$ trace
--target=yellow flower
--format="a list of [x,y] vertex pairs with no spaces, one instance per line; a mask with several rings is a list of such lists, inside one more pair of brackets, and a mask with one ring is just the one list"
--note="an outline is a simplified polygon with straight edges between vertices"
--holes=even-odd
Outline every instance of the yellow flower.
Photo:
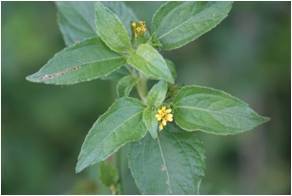
[[136,38],[139,36],[143,36],[146,31],[147,31],[147,27],[146,26],[145,21],[140,21],[134,22],[136,21],[132,22],[131,23],[132,31],[134,35],[135,39]]
[[159,123],[159,130],[161,131],[167,124],[167,122],[172,122],[173,120],[173,114],[171,114],[171,110],[172,111],[170,108],[166,108],[166,106],[162,106],[157,112],[155,116],[156,118]]

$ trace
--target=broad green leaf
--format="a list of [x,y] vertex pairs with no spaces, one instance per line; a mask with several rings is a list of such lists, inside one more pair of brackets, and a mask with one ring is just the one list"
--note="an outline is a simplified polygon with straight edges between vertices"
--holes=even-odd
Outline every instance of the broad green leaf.
[[145,108],[143,114],[143,122],[144,122],[146,127],[148,131],[154,140],[155,139],[157,138],[158,122],[155,117],[156,112],[154,107],[149,106]]
[[168,67],[171,72],[173,78],[175,79],[177,76],[175,64],[170,60],[169,59],[165,59],[166,62]]
[[126,76],[119,80],[119,82],[117,84],[116,88],[117,96],[120,97],[125,96],[129,96],[129,95],[133,88],[136,84],[138,81],[138,79],[130,75]]
[[95,21],[94,2],[88,2],[68,1],[64,2],[58,1],[56,4],[58,11],[57,16],[58,14],[58,21],[59,27],[63,35],[64,40],[67,45],[71,45],[76,42],[80,42],[86,39],[97,36],[95,28]]
[[163,102],[166,96],[168,87],[167,82],[163,81],[160,81],[154,85],[153,86],[149,92],[147,96],[147,103],[148,105],[152,105],[157,107],[161,105]]
[[116,168],[110,163],[105,162],[107,161],[101,161],[99,165],[100,174],[100,178],[103,184],[109,187],[112,185],[115,185],[118,181],[118,172]]
[[[64,38],[66,45],[70,45],[76,42],[79,42],[89,38],[97,36],[96,32],[95,21],[95,2],[91,1],[91,2],[82,1],[84,2],[73,1],[75,2],[67,1],[65,2],[56,2],[58,13],[57,12],[59,26]],[[101,2],[116,14],[127,28],[129,36],[131,32],[130,22],[138,19],[130,8],[126,6],[124,2]]]
[[106,159],[124,145],[130,142],[136,141],[144,137],[147,131],[142,120],[142,115],[144,107],[139,100],[132,98],[121,98],[116,100],[112,106],[101,116],[98,119],[90,130],[85,139],[80,152],[76,168],[77,173],[81,171],[85,168],[93,164],[97,163]]
[[135,53],[131,53],[129,56],[127,60],[128,64],[129,64],[143,73],[147,76],[154,79],[163,80],[167,81],[174,84],[174,80],[170,71],[164,59],[159,53],[158,51],[154,49],[151,45],[147,44],[140,44],[138,48]]
[[169,50],[181,47],[186,44],[196,39],[202,35],[209,31],[221,22],[228,14],[232,6],[232,2],[213,2],[189,1],[187,2],[181,1],[177,2],[168,2],[162,5],[155,14],[152,21],[152,30],[156,36],[162,46],[162,49]]
[[34,82],[40,82],[48,84],[56,84],[60,85],[69,84],[73,84],[85,81],[89,81],[97,78],[105,76],[116,70],[126,63],[122,56],[112,51],[98,38],[93,38],[73,45],[66,48],[59,52],[51,59],[36,73],[27,77],[28,80]]
[[103,1],[102,3],[114,12],[119,18],[121,20],[128,31],[129,36],[131,37],[132,34],[131,29],[131,25],[130,25],[132,21],[138,21],[138,19],[137,17],[131,8],[128,7],[124,2],[116,1],[113,2],[109,1]]
[[204,175],[205,163],[205,159],[204,150],[201,141],[196,133],[185,132],[179,129],[178,127],[169,125],[162,131],[157,140],[152,139],[149,134],[139,141],[131,145],[131,149],[129,153],[129,166],[137,186],[142,194],[198,194],[201,179]]
[[105,43],[106,45],[114,51],[120,53],[126,53],[131,49],[131,45],[128,33],[125,27],[115,13],[98,1],[95,6],[96,20],[96,29],[97,33],[100,37]]
[[175,122],[182,128],[188,131],[195,131],[199,130],[208,133],[222,135],[235,134],[253,129],[257,126],[266,122],[268,118],[260,116],[255,112],[244,102],[222,91],[200,86],[194,86],[187,86],[180,89],[174,99],[173,105]]

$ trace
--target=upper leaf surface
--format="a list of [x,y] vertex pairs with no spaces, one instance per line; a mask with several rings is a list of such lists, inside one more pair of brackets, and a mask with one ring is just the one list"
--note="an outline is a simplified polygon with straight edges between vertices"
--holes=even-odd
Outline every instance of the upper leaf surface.
[[244,102],[224,92],[210,88],[198,86],[187,86],[180,89],[175,97],[173,105],[175,122],[182,128],[188,131],[194,131],[199,130],[208,133],[221,135],[234,134],[250,130],[267,121],[268,118],[260,116],[255,112]]
[[145,136],[147,131],[142,120],[142,114],[144,107],[139,100],[132,98],[125,98],[125,97],[116,100],[112,106],[107,110],[107,112],[100,116],[88,133],[82,146],[81,151],[78,158],[78,162],[76,168],[76,172],[80,172],[85,168],[100,161],[104,160],[124,145],[130,142],[138,140]]
[[163,80],[167,81],[174,84],[174,80],[170,71],[164,59],[159,53],[159,52],[150,45],[148,44],[140,44],[138,48],[135,53],[131,53],[127,60],[128,63],[143,73],[147,76],[154,79]]
[[204,2],[196,1],[194,2],[190,1],[186,2],[180,1],[182,2],[168,2],[162,5],[155,14],[152,21],[152,29],[155,34],[162,45],[162,49],[169,50],[173,49],[178,48],[194,40],[210,30],[220,23],[228,14],[232,6],[232,2]]
[[157,107],[161,105],[163,102],[166,96],[168,87],[167,82],[163,81],[160,81],[154,85],[153,86],[149,92],[147,96],[147,103],[148,105],[152,105]]
[[33,82],[40,82],[48,84],[56,84],[60,85],[67,84],[74,84],[80,82],[92,80],[107,75],[115,70],[119,68],[126,63],[122,56],[112,51],[98,38],[93,38],[68,47],[59,52],[51,59],[36,73],[27,77],[27,79]]
[[129,37],[128,32],[123,24],[115,13],[98,1],[95,6],[96,20],[96,29],[97,33],[100,37],[105,43],[106,45],[114,51],[120,53],[126,53],[131,49],[131,45]]
[[142,194],[197,194],[199,191],[199,186],[203,175],[204,177],[205,159],[204,151],[202,145],[202,144],[197,134],[193,133],[184,132],[173,126],[167,126],[159,136],[159,140],[153,140],[148,133],[142,140],[132,144],[129,154],[129,166],[137,186]]
[[[58,10],[58,20],[59,26],[64,38],[66,45],[70,45],[76,42],[79,42],[89,38],[97,36],[96,32],[95,15],[95,2],[87,2],[83,1],[83,2],[74,1],[74,2],[67,1],[65,2],[56,2]],[[130,8],[126,6],[124,2],[101,2],[116,14],[127,28],[129,36],[131,33],[130,22],[137,20],[137,18],[134,13]]]
[[60,29],[63,35],[64,40],[66,45],[70,45],[76,42],[79,42],[89,38],[97,36],[95,28],[95,21],[94,2],[86,2],[70,1],[62,2],[60,1],[56,3],[58,11],[58,21]]
[[138,19],[133,10],[128,7],[124,2],[116,1],[113,2],[109,1],[103,1],[102,3],[114,12],[119,18],[123,23],[127,30],[130,37],[132,34],[131,29],[131,25],[130,25],[132,21],[137,21]]

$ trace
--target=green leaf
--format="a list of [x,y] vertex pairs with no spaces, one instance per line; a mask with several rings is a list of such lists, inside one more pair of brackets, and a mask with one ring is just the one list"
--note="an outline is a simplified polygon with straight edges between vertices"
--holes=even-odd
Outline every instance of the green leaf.
[[182,1],[178,2],[168,2],[162,5],[155,14],[152,21],[152,29],[157,38],[162,45],[162,49],[169,50],[181,47],[186,44],[196,39],[202,35],[209,31],[221,22],[228,14],[232,6],[232,2],[213,2],[189,1],[187,2]]
[[129,96],[129,95],[133,88],[136,84],[138,81],[138,79],[130,75],[126,76],[119,80],[119,82],[117,84],[116,88],[117,96],[120,97],[125,96]]
[[109,8],[105,7],[102,3],[98,2],[97,2],[95,6],[96,20],[96,29],[97,33],[100,37],[105,43],[106,45],[114,51],[120,53],[126,53],[131,49],[131,45],[128,33],[125,27],[120,20],[117,15],[112,12]]
[[154,85],[153,86],[149,92],[147,96],[147,103],[148,105],[152,105],[157,107],[161,105],[163,102],[166,96],[168,87],[167,82],[163,81],[160,81]]
[[175,122],[182,128],[188,131],[195,131],[199,130],[203,132],[220,135],[235,134],[250,130],[261,124],[262,124],[268,120],[268,118],[260,116],[255,112],[244,102],[222,91],[200,86],[187,86],[180,89],[174,99],[173,105]]
[[118,80],[122,78],[123,77],[124,77],[129,74],[129,73],[126,67],[124,66],[122,67],[121,67],[108,75],[100,78],[100,79],[105,80]]
[[166,62],[168,67],[171,72],[173,78],[175,79],[177,76],[175,64],[170,60],[169,59],[165,59]]
[[66,45],[70,45],[76,42],[80,42],[86,39],[97,36],[95,28],[95,21],[94,2],[81,2],[75,1],[70,2],[70,1],[62,2],[55,2],[58,10],[57,17],[58,15],[58,21],[59,27],[63,35],[64,40]]
[[93,38],[73,45],[66,48],[59,52],[51,59],[36,73],[27,77],[28,80],[34,82],[40,82],[48,84],[56,84],[60,85],[69,84],[73,84],[85,81],[89,81],[100,77],[105,76],[116,70],[126,63],[122,56],[112,51],[98,38]]
[[157,134],[158,127],[158,122],[155,117],[156,112],[154,107],[149,106],[145,108],[143,114],[143,122],[144,122],[146,127],[148,131],[154,140],[155,138],[156,140],[158,133]]
[[204,150],[201,142],[197,134],[181,131],[175,126],[167,126],[162,132],[158,139],[154,140],[148,135],[141,140],[131,145],[131,149],[129,153],[129,166],[137,186],[142,194],[198,194],[201,178],[204,176],[205,162]]
[[109,187],[112,185],[115,185],[118,181],[118,172],[116,168],[110,163],[108,163],[104,161],[102,161],[99,165],[100,174],[100,178],[103,184]]
[[124,2],[116,1],[113,2],[109,1],[103,1],[102,3],[114,12],[119,18],[121,20],[128,31],[128,35],[131,37],[132,34],[131,29],[131,25],[130,25],[132,21],[138,21],[138,19],[137,17],[131,8],[128,7]]
[[76,170],[77,173],[81,171],[85,168],[89,166],[104,160],[124,145],[130,142],[136,141],[144,137],[147,131],[142,120],[142,114],[144,107],[139,100],[132,98],[128,98],[124,97],[116,100],[112,106],[101,116],[98,119],[94,124],[87,135],[81,148],[81,151],[79,155]]
[[[58,14],[58,20],[59,26],[64,38],[66,45],[70,45],[76,42],[79,42],[92,37],[97,37],[95,23],[95,2],[91,1],[92,2],[79,2],[75,1],[73,2],[68,1],[64,2],[55,2],[58,10],[57,16]],[[116,14],[127,28],[129,34],[131,37],[131,31],[130,22],[138,20],[135,14],[130,8],[126,6],[124,2],[101,2]]]
[[159,53],[158,51],[154,49],[151,45],[147,44],[140,44],[138,48],[135,53],[131,53],[128,58],[127,60],[128,64],[129,64],[143,73],[147,76],[154,79],[163,80],[167,81],[174,84],[174,80],[168,67],[164,59]]

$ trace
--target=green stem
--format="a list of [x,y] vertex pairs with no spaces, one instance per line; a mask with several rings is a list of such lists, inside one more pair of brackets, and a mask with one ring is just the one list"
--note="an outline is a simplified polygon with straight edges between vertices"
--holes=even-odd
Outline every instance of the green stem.
[[118,184],[120,185],[118,190],[118,194],[122,194],[124,190],[123,189],[123,179],[121,178],[123,178],[122,174],[123,176],[122,171],[122,157],[121,153],[122,155],[122,150],[121,150],[117,152],[116,159],[117,168],[118,172],[119,180]]
[[146,99],[147,87],[147,80],[143,77],[140,75],[140,78],[136,86],[137,91],[143,103],[146,103]]

